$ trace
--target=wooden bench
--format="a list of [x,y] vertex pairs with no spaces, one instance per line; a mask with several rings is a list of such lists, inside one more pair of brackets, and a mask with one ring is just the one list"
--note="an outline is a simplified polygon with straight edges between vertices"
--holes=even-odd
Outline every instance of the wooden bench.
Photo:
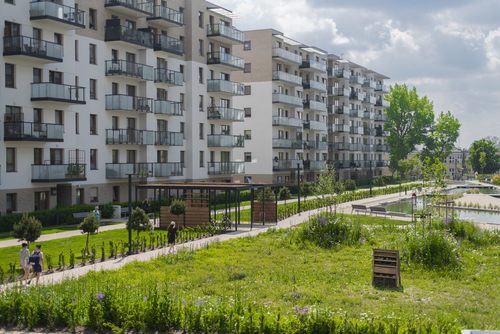
[[368,209],[366,205],[364,205],[352,204],[352,208],[351,213],[354,212],[364,212],[366,216]]
[[372,284],[375,286],[383,286],[395,288],[401,288],[400,265],[400,260],[399,251],[395,250],[373,249],[373,267]]
[[368,208],[370,209],[370,213],[372,214],[379,215],[377,214],[386,215],[391,215],[391,213],[387,211],[384,207],[376,206],[375,206]]
[[84,219],[88,216],[89,212],[77,212],[72,214],[74,219],[78,222],[83,221],[83,219]]

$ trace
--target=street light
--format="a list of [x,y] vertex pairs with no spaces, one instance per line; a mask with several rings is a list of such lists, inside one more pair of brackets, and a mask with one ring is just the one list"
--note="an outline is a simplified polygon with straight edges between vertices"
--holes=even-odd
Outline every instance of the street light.
[[370,181],[369,186],[370,188],[369,187],[370,198],[372,195],[372,187],[373,177],[372,164],[372,160],[369,160],[370,170]]
[[297,163],[297,177],[298,195],[298,213],[302,212],[301,211],[300,194],[300,163]]

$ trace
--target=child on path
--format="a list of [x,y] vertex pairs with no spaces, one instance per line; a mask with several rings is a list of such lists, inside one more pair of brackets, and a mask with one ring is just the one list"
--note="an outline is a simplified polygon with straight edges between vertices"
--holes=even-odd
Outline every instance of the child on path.
[[169,247],[168,254],[173,253],[175,250],[175,243],[177,230],[176,225],[177,224],[173,221],[172,220],[168,228],[167,235]]
[[30,257],[29,252],[28,244],[26,243],[22,243],[22,248],[20,252],[20,263],[24,273],[22,279],[26,285],[29,278],[30,271],[30,267],[29,258]]

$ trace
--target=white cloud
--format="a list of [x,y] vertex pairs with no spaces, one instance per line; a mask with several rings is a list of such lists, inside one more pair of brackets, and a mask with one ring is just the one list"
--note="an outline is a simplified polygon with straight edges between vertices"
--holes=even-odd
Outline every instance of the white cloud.
[[488,67],[493,70],[500,66],[500,28],[489,32],[484,40],[484,44],[487,60],[488,58]]

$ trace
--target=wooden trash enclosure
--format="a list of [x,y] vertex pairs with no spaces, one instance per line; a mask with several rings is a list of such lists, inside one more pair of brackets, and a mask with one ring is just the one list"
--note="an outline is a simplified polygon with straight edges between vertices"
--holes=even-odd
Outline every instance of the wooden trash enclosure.
[[372,284],[375,286],[380,286],[394,288],[401,288],[400,265],[400,260],[399,251],[395,250],[373,249],[373,267]]

